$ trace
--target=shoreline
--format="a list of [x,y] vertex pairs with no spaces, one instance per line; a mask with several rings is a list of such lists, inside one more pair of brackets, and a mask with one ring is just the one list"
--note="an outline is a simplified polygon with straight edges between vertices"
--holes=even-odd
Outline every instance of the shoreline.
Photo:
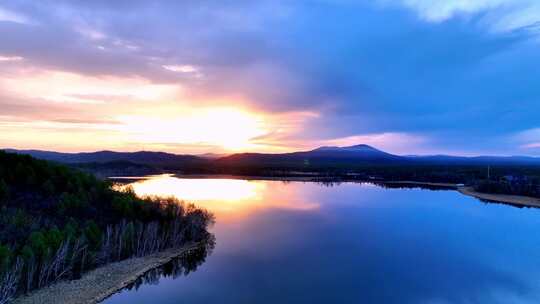
[[[179,178],[202,179],[237,179],[251,181],[286,181],[315,182],[320,181],[325,179],[318,176],[282,176],[284,177],[276,176],[255,176],[247,175],[219,174],[170,174],[173,176]],[[332,179],[336,179],[336,177],[326,177],[326,179]]]
[[498,194],[484,193],[475,191],[470,187],[458,187],[457,191],[464,195],[474,197],[481,200],[485,200],[491,202],[495,202],[508,204],[520,206],[525,207],[535,207],[540,208],[540,199],[538,198],[523,196],[516,195]]
[[393,184],[408,185],[434,187],[438,187],[450,190],[454,190],[464,195],[469,196],[484,201],[513,205],[523,207],[533,207],[540,208],[540,199],[532,197],[516,195],[485,193],[475,191],[472,187],[459,185],[460,184],[446,183],[420,182],[411,181],[390,181],[381,183],[386,184]]
[[192,250],[198,249],[204,242],[192,243],[179,248],[170,249],[143,257],[133,258],[108,264],[85,273],[79,280],[61,281],[49,286],[34,291],[29,294],[16,298],[11,304],[54,304],[58,303],[67,304],[96,304],[101,302],[133,283],[140,277],[151,270],[161,266],[182,255]]
[[437,187],[443,189],[454,190],[464,195],[476,198],[477,199],[491,202],[500,203],[524,207],[533,207],[540,208],[540,198],[529,197],[525,196],[501,194],[485,193],[474,191],[472,187],[464,186],[460,184],[450,183],[424,182],[416,181],[387,181],[344,179],[332,177],[293,176],[287,177],[257,176],[248,176],[221,174],[220,175],[204,174],[173,174],[173,176],[180,178],[198,178],[202,179],[206,178],[225,179],[257,180],[276,181],[282,181],[286,182],[290,181],[307,182],[322,182],[326,181],[333,182],[342,182],[365,183],[411,186],[426,187]]
[[401,185],[408,186],[406,185],[418,186],[422,187],[420,186],[436,187],[443,188],[451,190],[458,190],[460,186],[458,184],[450,183],[425,182],[411,181],[382,181],[381,184],[397,185]]

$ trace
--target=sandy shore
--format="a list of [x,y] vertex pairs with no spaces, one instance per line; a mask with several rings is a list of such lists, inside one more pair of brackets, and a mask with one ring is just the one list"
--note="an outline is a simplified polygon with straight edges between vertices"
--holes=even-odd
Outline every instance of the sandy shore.
[[535,207],[540,207],[540,199],[531,197],[511,195],[497,194],[482,193],[474,191],[473,187],[458,187],[457,189],[460,193],[480,199],[485,200],[505,203],[522,206]]
[[132,283],[138,278],[148,271],[160,266],[183,254],[200,247],[200,243],[185,245],[183,248],[171,249],[141,258],[134,258],[114,263],[98,268],[87,273],[79,280],[63,281],[42,289],[37,290],[26,296],[15,299],[14,304],[91,304],[98,303]]

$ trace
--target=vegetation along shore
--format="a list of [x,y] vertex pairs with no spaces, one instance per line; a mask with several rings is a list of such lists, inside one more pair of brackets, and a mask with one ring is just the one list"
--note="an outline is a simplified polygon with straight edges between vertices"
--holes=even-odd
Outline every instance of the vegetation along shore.
[[148,256],[165,250],[181,248],[187,244],[206,240],[212,236],[206,229],[215,221],[212,214],[191,204],[186,204],[172,198],[149,197],[138,198],[132,190],[115,191],[109,182],[98,180],[94,176],[56,164],[23,155],[0,152],[0,304],[9,303],[15,298],[63,280],[77,279],[90,270],[123,260]]
[[213,239],[196,243],[188,244],[178,248],[173,248],[146,256],[129,259],[109,264],[86,273],[78,280],[63,281],[35,291],[16,299],[13,304],[92,304],[100,302],[117,292],[138,282],[141,278],[145,279],[145,275],[152,279],[151,272],[168,263],[175,263],[174,274],[186,274],[194,270],[204,259],[213,246]]

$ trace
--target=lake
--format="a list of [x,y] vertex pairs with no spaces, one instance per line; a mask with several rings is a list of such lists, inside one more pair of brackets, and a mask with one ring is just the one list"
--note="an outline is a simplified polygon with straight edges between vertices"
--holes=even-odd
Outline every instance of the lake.
[[103,303],[109,304],[162,303],[433,303],[539,303],[540,296],[540,210],[482,202],[454,191],[411,189],[386,189],[370,184],[348,183],[325,185],[315,183],[268,181],[251,181],[232,179],[182,179],[164,175],[154,177],[131,184],[138,194],[172,195],[205,207],[216,214],[216,223],[212,230],[217,240],[213,252],[183,274],[169,275],[164,271],[154,273],[153,278],[142,282],[135,288],[117,293]]

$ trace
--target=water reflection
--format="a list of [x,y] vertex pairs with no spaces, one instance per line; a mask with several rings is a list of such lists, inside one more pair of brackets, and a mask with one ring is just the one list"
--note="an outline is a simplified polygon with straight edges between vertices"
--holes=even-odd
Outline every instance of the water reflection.
[[123,291],[138,290],[141,285],[148,284],[157,285],[161,279],[166,278],[177,279],[180,277],[189,275],[191,273],[196,271],[198,267],[204,263],[207,257],[211,254],[215,244],[215,239],[212,237],[200,244],[196,248],[192,249],[178,257],[163,265],[147,272],[125,288]]
[[303,197],[299,197],[295,191],[289,187],[281,187],[277,186],[280,182],[273,184],[263,181],[252,181],[236,179],[198,179],[178,178],[171,175],[161,175],[135,182],[130,185],[138,195],[148,195],[173,196],[181,200],[195,203],[210,210],[222,220],[228,220],[244,216],[258,209],[271,207],[287,209],[304,210],[310,210],[318,208],[318,204]]
[[[515,303],[538,303],[540,298],[540,237],[536,232],[540,226],[540,209],[520,209],[498,204],[485,204],[454,191],[430,191],[407,188],[383,188],[368,184],[343,183],[329,187],[314,183],[263,181],[242,181],[255,189],[255,195],[228,201],[205,198],[198,202],[217,212],[216,225],[213,229],[217,243],[212,255],[189,276],[162,277],[157,284],[138,284],[139,289],[123,292],[107,300],[105,304],[248,303],[370,303],[457,304],[482,303],[498,304]],[[168,189],[169,193],[186,198],[178,189]],[[176,183],[201,183],[182,179]],[[194,187],[200,191],[213,191],[204,187]]]

